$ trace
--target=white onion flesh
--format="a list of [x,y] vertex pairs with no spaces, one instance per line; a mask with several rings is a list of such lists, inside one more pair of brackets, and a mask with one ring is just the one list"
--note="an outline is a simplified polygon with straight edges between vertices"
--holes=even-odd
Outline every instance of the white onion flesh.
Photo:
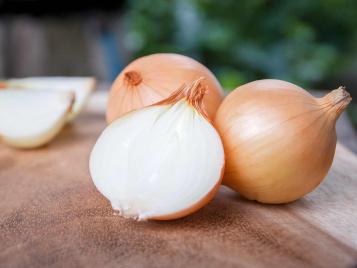
[[104,130],[94,147],[90,159],[90,170],[94,183],[99,191],[111,202],[112,207],[126,217],[141,219],[157,218],[178,213],[193,206],[207,196],[214,187],[219,185],[224,164],[224,155],[222,143],[216,131],[206,119],[184,99],[172,105],[153,106],[132,112],[116,120]]
[[21,148],[31,148],[40,146],[49,142],[62,128],[66,122],[74,100],[74,94],[71,92],[60,92],[40,90],[28,90],[6,89],[0,89],[0,136],[7,144]]
[[56,76],[52,77],[30,77],[22,78],[10,79],[5,82],[7,84],[11,87],[36,89],[45,90],[67,91],[71,91],[75,93],[75,101],[71,112],[68,118],[69,121],[74,119],[80,112],[84,107],[89,98],[90,94],[94,89],[96,82],[94,78],[90,77],[67,77]]

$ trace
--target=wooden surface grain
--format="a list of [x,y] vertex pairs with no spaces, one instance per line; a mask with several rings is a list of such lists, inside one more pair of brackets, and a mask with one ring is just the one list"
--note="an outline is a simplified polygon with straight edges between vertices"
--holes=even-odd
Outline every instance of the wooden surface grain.
[[248,201],[226,188],[222,187],[215,199],[197,213],[183,219],[169,222],[138,222],[121,218],[113,212],[107,200],[98,193],[91,181],[88,170],[88,160],[89,154],[99,134],[105,126],[104,115],[100,112],[87,112],[69,127],[49,146],[37,150],[19,151],[0,145],[0,267],[226,267],[357,267],[357,157],[342,146],[338,146],[333,166],[325,181],[317,190],[298,201],[287,205],[263,205]]

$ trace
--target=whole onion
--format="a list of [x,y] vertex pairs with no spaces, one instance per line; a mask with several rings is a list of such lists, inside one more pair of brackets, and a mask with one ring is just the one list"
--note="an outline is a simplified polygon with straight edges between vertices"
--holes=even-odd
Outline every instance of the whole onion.
[[323,179],[331,166],[335,151],[336,141],[335,123],[339,116],[350,102],[351,96],[341,87],[320,98],[315,98],[305,90],[293,84],[278,80],[261,80],[249,83],[239,87],[227,96],[220,106],[215,119],[215,125],[221,136],[224,146],[226,157],[226,165],[223,183],[240,193],[247,198],[265,203],[284,203],[293,201],[312,191]]
[[111,87],[106,114],[107,122],[110,123],[127,112],[151,105],[168,97],[174,91],[180,87],[185,83],[189,83],[204,76],[203,85],[208,91],[203,100],[204,105],[210,118],[213,118],[223,98],[223,92],[219,83],[213,74],[204,66],[198,62],[188,57],[182,55],[161,53],[142,57],[129,64],[119,75]]

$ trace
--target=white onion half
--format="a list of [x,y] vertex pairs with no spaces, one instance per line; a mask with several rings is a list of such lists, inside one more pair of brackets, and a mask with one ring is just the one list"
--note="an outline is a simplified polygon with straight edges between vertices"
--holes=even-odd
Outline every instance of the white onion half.
[[90,159],[90,170],[93,181],[98,190],[110,201],[113,209],[118,210],[122,216],[139,219],[172,219],[185,216],[197,210],[209,201],[214,195],[220,184],[224,163],[224,152],[220,137],[212,125],[185,98],[173,104],[153,106],[129,113],[115,121],[104,130],[94,147]]

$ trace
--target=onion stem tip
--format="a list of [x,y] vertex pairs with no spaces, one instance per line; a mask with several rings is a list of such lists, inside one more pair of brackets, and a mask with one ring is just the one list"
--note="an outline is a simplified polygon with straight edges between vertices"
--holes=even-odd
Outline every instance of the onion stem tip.
[[141,76],[138,72],[134,71],[129,71],[124,73],[125,79],[129,84],[135,86],[139,85],[142,81],[142,77]]

